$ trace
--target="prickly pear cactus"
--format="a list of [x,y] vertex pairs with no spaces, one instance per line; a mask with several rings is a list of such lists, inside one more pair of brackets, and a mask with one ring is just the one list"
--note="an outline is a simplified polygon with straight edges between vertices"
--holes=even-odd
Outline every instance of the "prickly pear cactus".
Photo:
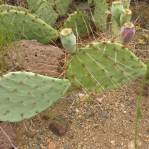
[[70,5],[72,2],[72,0],[55,0],[54,3],[56,7],[56,9],[59,15],[61,16],[65,15],[68,10]]
[[137,57],[126,48],[121,45],[122,44],[107,42],[103,42],[101,43],[95,43],[91,44],[84,48],[79,49],[79,51],[73,56],[68,65],[67,74],[68,79],[72,82],[72,84],[78,87],[82,88],[87,91],[103,91],[106,89],[110,89],[114,87],[116,87],[123,83],[136,78],[145,74],[146,66],[140,61],[139,61]]
[[107,15],[108,9],[108,5],[106,1],[107,0],[94,0],[95,9],[93,15],[93,22],[95,23],[96,27],[102,31],[107,31],[107,21],[108,13]]
[[0,14],[0,30],[2,30],[6,29],[12,33],[13,33],[14,37],[14,40],[23,39],[34,39],[42,43],[50,43],[48,42],[55,39],[58,37],[58,33],[57,30],[56,30],[49,25],[47,24],[42,20],[36,16],[33,15],[27,12],[15,10],[13,9],[14,10],[10,10],[2,11]]
[[50,5],[49,2],[46,0],[27,0],[28,9],[32,12],[30,13],[36,14],[38,16],[47,23],[51,25],[55,25],[54,24],[56,21],[58,17],[58,13],[54,10],[53,5],[54,5],[53,1]]
[[66,21],[64,23],[64,27],[67,28],[71,28],[77,37],[81,37],[87,35],[85,34],[89,33],[90,29],[89,28],[89,23],[90,21],[84,13],[80,11],[75,11],[74,13],[70,14]]
[[28,9],[32,11],[31,12],[36,14],[37,15],[47,23],[51,25],[55,25],[54,24],[58,18],[59,17],[65,15],[68,10],[69,6],[72,2],[72,0],[27,0],[28,8]]
[[123,14],[124,9],[123,5],[121,1],[115,1],[112,3],[111,10],[112,16],[112,20],[115,20],[118,25],[120,26],[120,19],[122,12]]
[[47,23],[51,25],[55,25],[54,24],[56,21],[58,17],[58,16],[57,12],[53,9],[51,5],[48,4],[48,2],[43,2],[39,7],[34,13]]
[[40,75],[29,72],[10,72],[0,78],[0,95],[1,93],[0,100],[0,121],[4,121],[15,122],[30,118],[41,112],[49,107],[59,99],[66,91],[70,85],[69,81],[65,79],[58,79]]
[[38,9],[42,3],[47,2],[47,0],[26,0],[28,9],[33,13],[38,10]]

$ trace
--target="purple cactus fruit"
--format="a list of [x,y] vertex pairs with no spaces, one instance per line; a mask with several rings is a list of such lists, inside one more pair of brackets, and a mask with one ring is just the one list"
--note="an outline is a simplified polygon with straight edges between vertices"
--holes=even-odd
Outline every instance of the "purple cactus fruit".
[[125,23],[123,27],[122,25],[121,31],[121,35],[120,33],[121,36],[121,39],[123,44],[127,44],[134,38],[135,32],[135,28],[134,24],[133,24],[129,22],[130,23]]

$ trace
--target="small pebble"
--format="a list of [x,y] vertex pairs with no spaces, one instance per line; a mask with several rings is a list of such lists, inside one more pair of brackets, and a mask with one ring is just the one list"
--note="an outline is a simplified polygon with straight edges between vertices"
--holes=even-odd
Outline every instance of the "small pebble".
[[50,140],[48,140],[48,149],[56,149],[56,146],[54,142]]
[[69,126],[69,121],[68,123],[67,119],[66,119],[61,116],[59,116],[55,118],[50,122],[49,127],[49,129],[55,134],[59,136],[61,136],[65,135],[67,131]]
[[94,114],[92,111],[88,110],[84,115],[86,119],[87,117],[87,119],[95,115]]
[[111,140],[110,143],[113,145],[115,145],[115,140]]
[[107,119],[108,117],[108,111],[105,111],[105,110],[101,112],[100,115],[102,118]]

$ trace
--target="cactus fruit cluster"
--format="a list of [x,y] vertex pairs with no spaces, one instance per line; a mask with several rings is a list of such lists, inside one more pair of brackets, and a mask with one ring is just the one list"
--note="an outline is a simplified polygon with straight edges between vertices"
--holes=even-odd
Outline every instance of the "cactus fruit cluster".
[[101,43],[94,43],[78,50],[78,52],[74,55],[73,56],[69,63],[67,73],[67,77],[75,86],[83,88],[88,91],[102,91],[106,89],[110,89],[119,85],[125,82],[136,78],[145,74],[146,67],[143,63],[139,61],[137,57],[132,54],[129,50],[121,45],[122,44],[108,42],[105,42]]
[[65,79],[58,79],[40,75],[29,72],[12,72],[5,75],[0,78],[0,95],[1,93],[0,100],[0,121],[4,121],[15,122],[30,118],[41,112],[49,107],[55,103],[66,91],[70,85],[69,81]]

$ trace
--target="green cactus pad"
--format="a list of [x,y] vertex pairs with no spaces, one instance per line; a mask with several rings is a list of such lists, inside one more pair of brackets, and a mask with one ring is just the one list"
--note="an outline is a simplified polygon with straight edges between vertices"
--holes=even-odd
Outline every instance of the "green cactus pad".
[[56,21],[58,17],[58,14],[57,13],[48,2],[44,2],[44,4],[43,2],[35,12],[36,15],[38,16],[47,23],[51,25],[55,25],[54,24]]
[[0,12],[8,10],[8,11],[14,9],[14,10],[23,11],[29,12],[29,10],[22,7],[9,5],[5,4],[1,4],[3,5],[0,5]]
[[47,23],[51,25],[55,25],[54,24],[56,21],[58,17],[58,13],[54,10],[53,5],[54,7],[54,3],[52,0],[50,4],[47,0],[27,0],[28,7],[29,11],[30,9],[32,13],[37,15],[38,16]]
[[59,17],[65,15],[68,10],[69,6],[72,2],[72,0],[27,0],[28,8],[28,9],[32,11],[31,12],[36,14],[37,15],[47,23],[51,25],[54,25],[56,21],[58,18]]
[[123,7],[126,9],[129,9],[131,0],[122,0]]
[[120,26],[122,26],[126,23],[130,22],[132,17],[132,13],[130,9],[124,9],[120,17]]
[[115,1],[113,2],[112,3],[111,10],[112,16],[112,20],[116,21],[116,22],[120,27],[120,17],[124,10],[124,9],[123,5],[121,1]]
[[27,12],[15,10],[9,10],[5,11],[2,11],[0,14],[0,30],[2,30],[6,29],[12,33],[14,34],[14,40],[25,39],[30,39],[30,40],[34,39],[42,43],[50,43],[48,42],[55,39],[58,37],[58,33],[57,30],[56,30],[49,25],[47,24],[42,20],[36,16],[33,15]]
[[70,14],[67,20],[65,21],[64,26],[66,28],[71,28],[77,37],[79,36],[80,37],[85,36],[88,32],[89,34],[89,26],[88,26],[90,21],[84,13],[80,11],[75,11],[74,13]]
[[107,19],[108,15],[107,13],[108,9],[108,5],[106,1],[107,0],[94,0],[95,10],[94,9],[93,20],[94,24],[95,22],[96,27],[102,31],[107,31]]
[[38,9],[43,2],[46,2],[46,0],[26,0],[29,11],[30,9],[32,13],[33,13],[38,10]]
[[59,99],[66,91],[70,85],[69,81],[65,79],[58,79],[40,75],[29,72],[10,72],[0,78],[0,121],[4,121],[15,122],[30,118],[41,112],[49,107]]
[[69,6],[72,2],[72,0],[55,0],[55,3],[54,1],[56,8],[56,9],[59,15],[61,16],[65,14],[66,14],[67,10],[68,10]]
[[136,78],[145,74],[146,67],[145,66],[137,57],[126,48],[125,48],[121,45],[117,43],[105,42],[101,43],[95,43],[87,46],[87,47],[79,49],[79,51],[74,55],[70,61],[69,65],[68,63],[67,77],[72,83],[72,84],[76,86],[84,89],[88,91],[103,91],[107,89],[110,89],[130,80],[132,80]]

